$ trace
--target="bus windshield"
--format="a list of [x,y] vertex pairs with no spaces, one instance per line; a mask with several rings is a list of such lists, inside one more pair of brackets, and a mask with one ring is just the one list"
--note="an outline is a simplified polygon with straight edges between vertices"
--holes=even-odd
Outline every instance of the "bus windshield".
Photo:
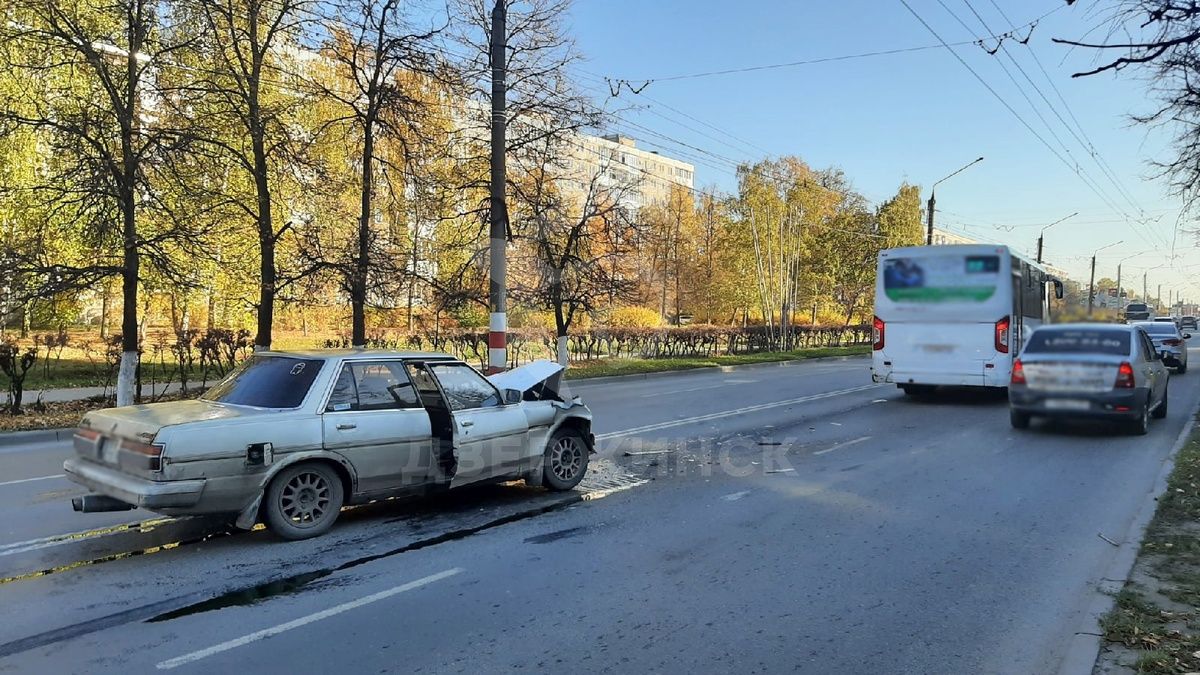
[[899,257],[886,260],[882,271],[884,292],[890,301],[901,303],[985,302],[995,295],[1000,279],[1001,264],[999,255],[963,255],[947,254],[915,257]]

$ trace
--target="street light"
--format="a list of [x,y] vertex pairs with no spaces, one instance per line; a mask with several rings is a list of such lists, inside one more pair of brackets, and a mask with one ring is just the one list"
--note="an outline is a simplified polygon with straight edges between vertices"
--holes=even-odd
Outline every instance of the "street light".
[[1089,290],[1087,314],[1089,317],[1092,315],[1094,302],[1094,280],[1096,256],[1099,252],[1117,245],[1123,243],[1123,240],[1095,249],[1091,258],[1091,271],[1089,285]]
[[1117,289],[1118,317],[1119,319],[1120,307],[1123,303],[1122,284],[1122,266],[1124,262],[1140,256],[1146,253],[1145,250],[1122,259],[1118,263],[1118,271],[1116,283]]
[[931,187],[931,191],[927,206],[928,210],[927,221],[928,219],[927,245],[933,245],[934,214],[935,202],[935,192],[936,186],[979,162],[984,161],[982,156],[969,163],[934,183]]
[[1056,221],[1046,226],[1040,231],[1037,244],[1037,252],[1036,261],[1040,264],[1042,263],[1043,243],[1043,236],[1045,231],[1058,224],[1079,214],[1075,212]]

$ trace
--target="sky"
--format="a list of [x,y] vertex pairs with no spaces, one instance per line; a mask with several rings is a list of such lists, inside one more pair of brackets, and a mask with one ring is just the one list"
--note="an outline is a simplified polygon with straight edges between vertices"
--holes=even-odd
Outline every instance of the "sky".
[[[986,159],[937,187],[937,226],[1033,254],[1039,229],[1070,214],[1079,213],[1046,231],[1044,259],[1086,284],[1092,252],[1120,241],[1097,255],[1096,278],[1114,277],[1120,260],[1125,278],[1148,274],[1151,295],[1160,283],[1164,299],[1172,288],[1189,300],[1200,300],[1200,253],[1188,219],[1177,232],[1180,203],[1155,176],[1150,161],[1168,156],[1169,133],[1132,123],[1129,116],[1152,108],[1143,76],[1133,71],[1072,79],[1071,74],[1094,64],[1095,54],[1051,43],[1051,38],[1081,38],[1099,23],[1096,12],[1114,0],[1080,0],[1070,7],[1062,0],[910,0],[909,5],[949,44],[1011,30],[997,6],[1019,27],[1041,17],[1026,46],[1009,39],[995,56],[972,43],[951,47],[1044,141],[1033,134],[897,0],[742,0],[575,0],[569,28],[586,60],[573,69],[576,82],[617,113],[613,127],[637,138],[640,146],[696,163],[696,186],[731,191],[737,185],[731,161],[753,161],[766,156],[797,155],[815,168],[841,168],[858,190],[876,203],[893,195],[903,180],[921,186],[924,198],[931,183],[980,156]],[[750,72],[668,80],[673,76],[918,47],[937,48]],[[604,78],[650,83],[637,95],[626,89],[614,100]],[[1068,164],[1094,181],[1095,191]],[[1083,145],[1090,142],[1100,159],[1093,158]]]

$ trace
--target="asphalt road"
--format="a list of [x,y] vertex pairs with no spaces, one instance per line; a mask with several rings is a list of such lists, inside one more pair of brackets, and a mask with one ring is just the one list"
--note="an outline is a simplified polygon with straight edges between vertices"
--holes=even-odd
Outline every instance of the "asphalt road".
[[838,672],[1039,673],[1059,671],[1068,641],[1087,624],[1098,587],[1119,553],[1137,545],[1124,541],[1200,396],[1200,372],[1172,378],[1170,414],[1145,437],[1123,436],[1107,425],[1039,424],[1025,433],[1010,429],[1003,399],[955,390],[927,400],[905,399],[895,388],[870,385],[866,359],[856,358],[575,386],[595,412],[602,448],[595,475],[578,495],[554,495],[517,486],[495,486],[415,503],[387,503],[351,510],[326,538],[283,544],[264,532],[226,534],[211,524],[187,519],[116,533],[106,526],[154,518],[149,513],[73,514],[59,478],[4,484],[53,474],[66,449],[54,446],[0,452],[0,508],[10,519],[0,530],[0,672],[301,672],[341,670],[349,672]]

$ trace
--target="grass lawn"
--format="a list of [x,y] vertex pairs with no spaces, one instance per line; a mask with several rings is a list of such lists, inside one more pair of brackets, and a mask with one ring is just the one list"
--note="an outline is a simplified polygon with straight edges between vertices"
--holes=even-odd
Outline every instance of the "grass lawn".
[[804,349],[787,352],[772,352],[727,356],[648,359],[602,359],[572,363],[567,375],[567,379],[576,379],[683,370],[710,367],[743,365],[824,357],[868,354],[872,351],[869,345]]
[[1104,636],[1108,643],[1100,655],[1099,670],[1104,673],[1124,668],[1133,672],[1161,675],[1200,671],[1200,431],[1196,431],[1178,454],[1164,494],[1159,497],[1157,511],[1148,529],[1130,580],[1116,598],[1116,606],[1100,621]]

